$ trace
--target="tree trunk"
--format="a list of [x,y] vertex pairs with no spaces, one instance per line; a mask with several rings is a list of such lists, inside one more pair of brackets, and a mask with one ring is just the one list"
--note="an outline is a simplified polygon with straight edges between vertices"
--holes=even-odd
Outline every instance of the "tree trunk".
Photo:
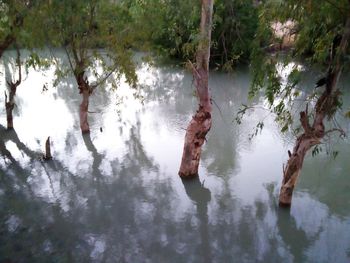
[[14,98],[16,94],[17,88],[21,83],[22,80],[21,69],[20,52],[16,44],[17,57],[18,75],[18,80],[15,82],[11,81],[13,80],[8,80],[6,81],[9,88],[9,98],[7,101],[7,95],[5,91],[5,106],[7,118],[7,129],[10,130],[14,128],[13,121],[13,115],[12,113],[15,105]]
[[[350,18],[348,16],[341,41],[337,53],[330,55],[331,59],[326,80],[326,85],[325,90],[318,100],[315,106],[314,120],[312,126],[310,125],[308,117],[308,108],[303,112],[300,113],[300,118],[301,124],[304,130],[304,133],[298,137],[292,154],[289,152],[290,157],[287,163],[287,165],[283,172],[283,179],[279,197],[279,202],[280,206],[291,206],[292,198],[294,188],[301,171],[305,155],[312,147],[320,143],[325,135],[324,118],[332,113],[336,106],[340,92],[336,88],[338,80],[342,70],[342,63],[343,57],[346,53],[349,37],[350,39]],[[336,50],[336,47],[332,47],[333,51]]]
[[89,133],[90,131],[90,130],[87,117],[88,117],[88,113],[89,101],[90,94],[89,90],[85,89],[83,89],[81,93],[82,95],[82,101],[79,108],[80,112],[79,111],[80,121],[80,125],[82,133]]
[[76,79],[78,84],[79,92],[82,96],[82,101],[79,108],[80,126],[81,130],[83,134],[91,132],[90,131],[90,130],[88,122],[88,116],[89,98],[92,92],[92,88],[91,88],[87,79],[84,75],[85,73],[86,72],[82,71],[80,73],[76,75]]
[[201,151],[201,147],[205,141],[205,137],[211,127],[212,122],[211,115],[212,107],[211,102],[211,98],[208,86],[209,70],[210,45],[211,39],[212,16],[213,10],[213,0],[202,0],[201,22],[200,27],[200,40],[196,55],[196,66],[191,64],[197,95],[199,99],[199,107],[196,113],[191,120],[186,132],[183,153],[179,174],[183,178],[190,178],[198,175],[198,168],[200,160]]
[[51,152],[50,141],[50,137],[48,137],[45,144],[45,154],[43,159],[46,160],[51,160],[52,158]]
[[3,42],[0,45],[0,59],[2,56],[4,51],[15,41],[15,37],[11,34],[7,35]]
[[13,116],[12,112],[15,104],[14,103],[13,98],[11,101],[11,95],[9,101],[7,101],[7,96],[5,91],[5,105],[7,120],[7,130],[12,130],[14,126],[13,125]]

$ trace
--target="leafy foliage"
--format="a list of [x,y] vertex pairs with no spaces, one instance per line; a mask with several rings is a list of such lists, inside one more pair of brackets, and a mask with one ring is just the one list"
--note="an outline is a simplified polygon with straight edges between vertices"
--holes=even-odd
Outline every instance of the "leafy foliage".
[[258,10],[254,5],[253,1],[235,0],[236,1],[228,0],[222,0],[215,3],[214,26],[212,37],[213,41],[212,48],[211,63],[228,71],[232,70],[232,66],[238,63],[248,63],[253,41],[258,25]]
[[[132,52],[130,48],[133,41],[133,31],[130,26],[131,20],[128,8],[121,4],[105,0],[77,0],[73,1],[67,0],[51,0],[46,5],[46,22],[49,26],[47,30],[51,45],[65,48],[68,56],[71,71],[75,76],[89,72],[97,79],[96,84],[108,77],[110,73],[116,72],[118,80],[124,74],[128,83],[135,86],[137,79],[135,71],[135,66],[132,59]],[[97,66],[102,66],[103,70],[102,74],[96,70]],[[67,71],[63,69],[57,76],[64,76]]]
[[[336,52],[335,39],[342,34],[346,17],[349,12],[349,2],[345,0],[335,1],[323,1],[307,0],[303,1],[293,0],[287,0],[285,1],[267,1],[259,7],[259,24],[256,37],[254,41],[253,49],[251,57],[251,61],[253,76],[253,80],[249,95],[251,98],[257,96],[261,91],[266,99],[268,108],[276,115],[276,121],[280,123],[282,132],[288,131],[293,123],[293,106],[296,105],[300,108],[300,102],[296,103],[296,99],[300,99],[302,93],[299,89],[303,68],[297,65],[294,61],[302,61],[308,65],[318,64],[323,72],[327,72],[331,54]],[[294,35],[295,42],[291,49],[280,52],[270,53],[276,49],[276,44],[278,40],[272,26],[277,22],[284,23],[289,22],[294,26],[289,29],[289,33]],[[329,108],[327,113],[328,117],[332,117],[342,104],[340,96],[336,96]],[[310,103],[314,98],[318,96],[318,90],[314,90],[312,94],[303,98],[306,104]]]
[[[142,21],[142,27],[146,33],[142,36],[147,39],[150,46],[153,47],[162,54],[185,61],[193,59],[198,43],[198,27],[200,20],[200,1],[174,0],[126,0],[136,21]],[[244,62],[248,62],[251,49],[251,44],[256,32],[258,20],[257,13],[257,8],[253,5],[253,1],[235,0],[215,0],[212,36],[211,59],[211,66],[217,68],[222,68],[226,70],[231,70],[234,64]]]

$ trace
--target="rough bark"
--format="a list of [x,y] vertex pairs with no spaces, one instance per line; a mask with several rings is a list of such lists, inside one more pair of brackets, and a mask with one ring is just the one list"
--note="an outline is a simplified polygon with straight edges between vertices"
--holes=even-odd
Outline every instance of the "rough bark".
[[80,94],[82,95],[82,101],[79,107],[80,127],[83,134],[88,132],[89,134],[90,130],[88,122],[88,114],[89,100],[92,90],[86,77],[84,77],[84,72],[77,76],[77,80]]
[[17,51],[17,59],[18,75],[18,80],[15,82],[11,80],[6,81],[9,88],[9,97],[7,97],[6,91],[5,94],[5,106],[7,118],[7,129],[10,130],[14,128],[13,121],[13,112],[12,114],[15,105],[14,98],[16,94],[17,88],[21,83],[22,79],[21,69],[20,52],[18,48],[19,47],[16,47]]
[[213,0],[202,0],[201,20],[200,29],[200,40],[196,55],[196,64],[195,66],[191,64],[197,95],[199,99],[199,107],[196,113],[190,122],[186,132],[183,153],[179,173],[182,178],[189,178],[197,176],[201,153],[201,147],[205,141],[205,137],[211,127],[212,122],[211,115],[212,108],[211,101],[211,97],[208,86],[209,70],[210,44],[211,36],[213,5]]
[[310,125],[308,117],[308,109],[300,113],[300,120],[304,131],[305,132],[298,137],[294,148],[287,163],[286,167],[283,172],[283,179],[279,197],[279,202],[280,206],[291,206],[293,191],[300,173],[306,153],[314,146],[320,143],[326,133],[325,130],[324,121],[327,115],[332,114],[332,109],[334,109],[337,100],[340,93],[337,89],[337,83],[342,70],[342,59],[347,49],[350,36],[350,15],[347,19],[342,38],[338,50],[337,54],[331,54],[330,64],[326,78],[327,79],[325,89],[324,91],[317,101],[314,110],[314,120],[312,125]]

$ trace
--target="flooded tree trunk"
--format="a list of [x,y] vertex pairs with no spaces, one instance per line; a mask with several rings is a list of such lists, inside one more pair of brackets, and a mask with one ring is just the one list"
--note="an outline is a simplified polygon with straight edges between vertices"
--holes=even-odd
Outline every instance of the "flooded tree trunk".
[[[350,35],[350,17],[348,17],[339,47],[332,47],[334,54],[331,51],[330,58],[330,64],[326,78],[325,85],[326,83],[325,90],[317,101],[314,111],[314,120],[312,125],[310,125],[308,114],[308,108],[304,111],[300,113],[300,119],[304,132],[303,134],[298,137],[294,148],[293,153],[289,153],[290,157],[283,172],[283,179],[279,197],[279,202],[280,206],[291,206],[293,192],[295,185],[300,173],[306,153],[314,146],[320,143],[327,132],[325,131],[324,120],[326,116],[332,115],[337,106],[340,93],[336,86],[342,70],[342,61],[347,48]],[[334,51],[338,49],[338,53]]]
[[213,0],[202,0],[201,22],[200,27],[200,43],[199,43],[196,55],[196,64],[195,66],[190,63],[194,79],[197,95],[199,99],[199,107],[196,113],[193,117],[186,131],[183,153],[179,174],[183,178],[190,178],[198,175],[198,169],[201,153],[201,148],[205,140],[206,135],[210,129],[212,124],[211,113],[212,109],[211,98],[208,85],[209,71],[210,44],[211,40],[212,15],[213,11]]
[[10,130],[14,128],[13,121],[13,110],[15,105],[14,98],[16,94],[17,88],[21,83],[22,77],[21,72],[21,68],[20,53],[18,47],[16,47],[17,51],[17,58],[18,76],[19,74],[18,79],[15,83],[11,80],[6,81],[9,88],[9,97],[7,97],[6,91],[5,94],[5,105],[7,120],[7,129]]
[[90,131],[89,125],[88,122],[88,114],[89,100],[90,94],[89,90],[84,89],[81,93],[82,95],[82,101],[79,108],[80,124],[81,129],[82,133],[89,133]]
[[48,137],[45,144],[45,151],[44,160],[50,160],[52,159],[51,150],[50,141],[50,137]]
[[6,92],[5,93],[5,105],[7,120],[7,129],[9,130],[13,129],[13,114],[12,114],[14,107],[14,102],[13,98],[11,101],[11,95],[9,100],[6,99],[8,98]]
[[92,90],[87,79],[84,75],[84,71],[83,71],[76,76],[77,81],[79,90],[79,92],[82,96],[82,101],[79,107],[80,126],[82,134],[88,133],[91,131],[90,130],[88,122],[88,117],[89,99],[92,92]]

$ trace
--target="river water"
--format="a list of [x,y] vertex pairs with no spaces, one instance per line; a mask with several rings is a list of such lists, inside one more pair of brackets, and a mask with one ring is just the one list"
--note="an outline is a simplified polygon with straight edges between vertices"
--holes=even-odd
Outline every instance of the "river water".
[[[314,157],[308,155],[295,191],[291,209],[279,209],[278,194],[282,178],[282,166],[288,158],[287,150],[292,149],[294,137],[290,134],[282,135],[272,116],[263,110],[264,98],[255,99],[256,110],[250,111],[240,126],[234,122],[235,114],[242,103],[246,103],[250,77],[247,69],[241,68],[230,74],[211,72],[210,85],[214,101],[213,125],[203,149],[199,179],[183,182],[177,174],[180,163],[186,126],[197,106],[191,75],[183,69],[168,65],[152,66],[140,63],[138,73],[141,89],[137,94],[122,81],[115,92],[108,84],[91,95],[89,120],[91,131],[90,135],[82,135],[79,126],[78,108],[81,99],[73,78],[66,78],[56,87],[52,87],[53,68],[36,71],[31,68],[25,76],[23,84],[18,87],[14,115],[15,131],[6,131],[6,120],[3,94],[0,98],[1,111],[0,120],[0,262],[102,262],[350,262],[350,188],[349,171],[350,141],[335,139],[331,146],[324,145],[321,153]],[[51,138],[53,160],[48,162],[40,160],[47,136]],[[265,124],[261,133],[251,141],[249,137],[258,121],[263,119]],[[2,64],[0,94],[4,93],[5,86],[4,77],[12,70]],[[335,160],[324,152],[338,149],[339,154]],[[348,122],[340,116],[338,120],[347,131],[350,127]],[[55,51],[60,56],[64,57],[62,51]],[[15,55],[10,52],[4,55],[10,57]]]

